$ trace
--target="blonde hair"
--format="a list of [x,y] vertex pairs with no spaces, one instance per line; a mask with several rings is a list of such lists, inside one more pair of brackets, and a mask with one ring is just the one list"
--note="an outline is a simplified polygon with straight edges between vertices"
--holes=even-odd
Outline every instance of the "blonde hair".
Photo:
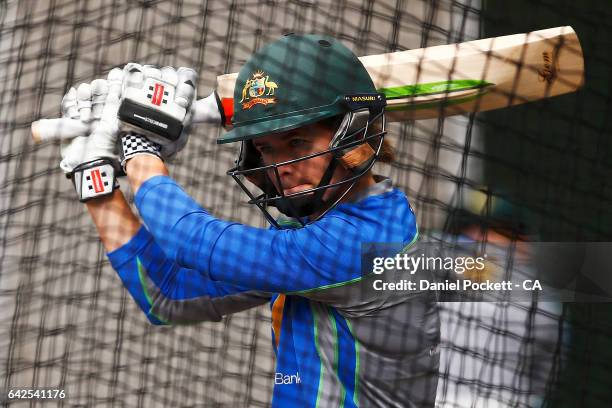
[[[384,137],[377,161],[380,162],[389,164],[395,161],[396,156],[394,147],[388,139]],[[323,120],[318,123],[334,131],[335,132],[338,128],[342,120],[344,115],[340,115],[329,118]],[[366,136],[371,136],[381,132],[382,128],[381,124],[377,122],[372,124],[371,125]],[[367,141],[368,143],[375,152],[380,142],[380,137],[375,137]]]
[[[396,155],[394,146],[392,144],[389,139],[385,137],[382,143],[377,161],[388,164],[393,163]],[[378,123],[372,125],[368,132],[368,135],[373,135],[381,132],[381,125]],[[376,137],[367,141],[375,151],[380,142],[380,137]]]

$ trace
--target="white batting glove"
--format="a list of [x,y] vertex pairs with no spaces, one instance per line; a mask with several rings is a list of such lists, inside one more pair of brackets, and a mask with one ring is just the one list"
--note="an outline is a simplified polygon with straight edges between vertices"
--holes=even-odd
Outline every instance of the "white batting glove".
[[73,86],[67,93],[62,100],[61,109],[62,117],[78,121],[87,127],[87,131],[71,140],[64,137],[60,148],[62,159],[60,167],[65,173],[70,174],[76,166],[82,163],[85,158],[85,150],[89,134],[97,127],[101,118],[105,100],[108,94],[108,81],[103,79],[97,79],[89,83],[84,83],[79,85],[77,90]]
[[[77,90],[72,86],[69,91],[64,96],[61,103],[61,112],[63,118],[67,118],[81,122],[86,130],[83,134],[77,136],[72,139],[63,139],[60,146],[60,151],[62,159],[60,163],[60,167],[67,175],[71,174],[73,169],[79,164],[83,155],[88,134],[90,127],[90,123],[81,119],[79,111],[77,107]],[[87,98],[87,100],[91,100],[91,88],[90,84],[81,84],[79,87],[83,99]],[[60,134],[62,132],[60,127]]]
[[118,113],[122,131],[128,132],[122,139],[123,152],[122,167],[132,157],[138,154],[153,154],[165,159],[170,158],[183,148],[188,140],[189,130],[193,115],[192,104],[196,96],[197,73],[193,69],[181,67],[177,70],[171,67],[158,68],[154,66],[129,63],[124,68],[124,77],[121,106]]
[[[91,122],[87,123],[80,120],[80,116],[75,117],[79,119],[73,119],[73,115],[66,114],[63,118],[41,119],[32,123],[32,136],[35,143],[39,143],[52,140],[69,140],[79,136],[91,133]],[[231,127],[232,105],[224,106],[214,90],[208,97],[197,100],[192,105],[192,123],[202,123],[221,124],[227,128]],[[75,104],[73,110],[78,113],[76,106],[76,88],[70,100]],[[92,103],[92,108],[96,105]]]
[[71,88],[62,101],[62,116],[88,124],[93,130],[90,135],[77,136],[70,142],[63,141],[61,149],[62,159],[60,166],[72,179],[79,198],[82,201],[110,194],[118,186],[116,175],[120,169],[118,165],[117,142],[119,127],[117,112],[119,108],[123,79],[123,70],[116,68],[109,73],[107,80],[99,79],[93,81],[89,84],[81,84],[77,89]]

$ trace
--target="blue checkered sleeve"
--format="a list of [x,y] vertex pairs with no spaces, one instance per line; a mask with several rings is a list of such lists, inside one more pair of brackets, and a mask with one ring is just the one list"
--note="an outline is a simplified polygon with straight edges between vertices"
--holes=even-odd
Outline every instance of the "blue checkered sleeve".
[[[361,277],[360,256],[364,230],[349,217],[335,216],[331,213],[317,222],[296,230],[269,230],[256,228],[218,219],[212,216],[183,191],[170,177],[158,176],[146,181],[137,192],[135,201],[144,222],[166,254],[180,265],[206,273],[215,279],[255,290],[284,293],[304,291],[348,282]],[[373,241],[376,231],[371,231],[366,234]]]
[[268,302],[271,297],[268,293],[257,292],[222,282],[215,281],[205,274],[198,271],[180,267],[168,258],[145,227],[141,227],[135,236],[126,244],[108,254],[111,264],[138,305],[153,324],[188,324],[203,321],[219,321],[223,315],[241,311]]

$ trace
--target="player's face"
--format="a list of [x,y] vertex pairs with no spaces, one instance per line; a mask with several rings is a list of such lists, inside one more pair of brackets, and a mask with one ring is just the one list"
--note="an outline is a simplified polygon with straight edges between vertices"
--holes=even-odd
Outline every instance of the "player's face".
[[[261,155],[265,165],[279,163],[299,158],[329,149],[329,143],[333,135],[333,130],[320,124],[312,124],[287,132],[265,136],[254,140],[254,145]],[[332,154],[328,153],[313,158],[277,167],[280,178],[280,184],[273,170],[269,170],[268,176],[278,190],[287,195],[313,188],[318,186],[332,158]],[[338,166],[330,183],[346,178],[348,172],[342,166]]]

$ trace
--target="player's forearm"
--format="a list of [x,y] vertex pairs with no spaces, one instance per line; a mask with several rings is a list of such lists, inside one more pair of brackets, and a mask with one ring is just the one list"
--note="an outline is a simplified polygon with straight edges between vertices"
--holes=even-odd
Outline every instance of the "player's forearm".
[[86,204],[88,210],[95,224],[106,251],[110,252],[126,244],[136,233],[140,227],[140,221],[134,214],[128,204],[120,190],[115,190],[112,195],[88,201]]
[[169,175],[167,168],[162,160],[155,156],[147,154],[142,154],[134,157],[129,160],[126,165],[126,170],[131,187],[135,194],[143,183],[154,176],[163,175]]
[[117,250],[108,254],[111,264],[134,300],[153,324],[188,324],[205,321],[220,321],[223,315],[230,314],[266,303],[270,298],[269,294],[254,291],[217,281],[213,281],[204,273],[196,273],[192,270],[179,267],[167,257],[164,250],[160,247],[147,229],[141,228],[136,235],[128,244]]

